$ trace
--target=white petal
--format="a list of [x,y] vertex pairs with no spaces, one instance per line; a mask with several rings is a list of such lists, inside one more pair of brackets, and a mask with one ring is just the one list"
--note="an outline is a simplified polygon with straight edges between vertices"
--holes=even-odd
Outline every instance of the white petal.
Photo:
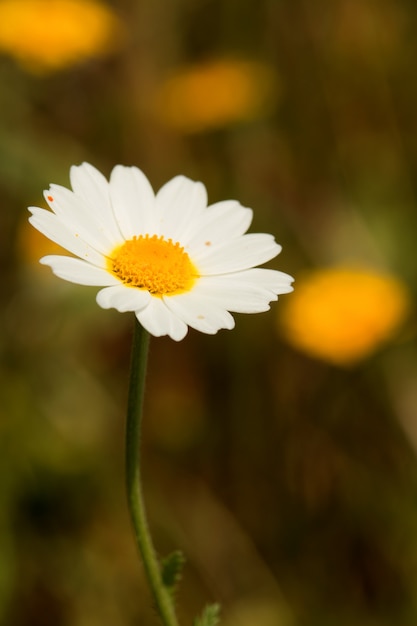
[[141,310],[148,305],[151,299],[151,295],[147,291],[125,286],[118,281],[120,283],[116,286],[112,286],[99,291],[96,298],[98,305],[105,309],[114,308],[120,312],[135,311]]
[[157,337],[165,335],[169,335],[173,340],[178,341],[182,340],[186,335],[188,331],[188,327],[182,320],[169,310],[162,299],[153,297],[150,303],[145,309],[135,312],[139,321],[149,333]]
[[110,190],[112,205],[117,222],[123,235],[126,239],[130,239],[141,234],[155,234],[156,223],[155,206],[155,196],[152,188],[146,176],[136,167],[127,167],[119,165],[113,169],[110,179]]
[[109,184],[104,175],[91,165],[86,162],[79,166],[72,166],[70,170],[70,177],[71,185],[75,194],[81,198],[88,204],[89,210],[95,217],[98,225],[105,223],[107,229],[115,241],[119,241],[122,237],[121,233],[116,221],[110,199],[110,189]]
[[107,286],[120,283],[115,277],[105,270],[92,265],[85,261],[75,258],[57,255],[49,255],[41,259],[39,263],[50,266],[55,275],[65,280],[82,285],[97,286]]
[[164,185],[158,192],[156,197],[157,207],[160,223],[160,233],[176,242],[178,241],[182,244],[187,238],[189,233],[193,228],[194,222],[207,207],[207,194],[205,186],[199,182],[195,182],[183,176],[177,176]]
[[[222,285],[216,282],[207,284],[202,278],[201,285],[196,292],[201,297],[205,297],[217,305],[231,312],[246,313],[254,313],[266,311],[270,308],[270,302],[277,299],[278,296],[269,291],[254,287],[250,288],[242,286],[232,282],[228,285]],[[219,277],[207,277],[208,281],[212,278],[216,279]]]
[[276,270],[261,268],[254,268],[233,275],[234,280],[245,282],[251,282],[260,287],[263,287],[277,294],[289,293],[294,290],[291,285],[294,280],[294,278],[286,273]]
[[230,313],[223,308],[218,306],[208,298],[201,297],[193,292],[176,296],[164,297],[163,299],[169,309],[187,324],[191,327],[201,332],[209,334],[214,334],[221,329],[232,329],[235,324],[234,320]]
[[229,239],[241,236],[246,232],[249,227],[252,220],[253,214],[252,210],[244,207],[237,201],[231,200],[210,205],[195,225],[194,231],[190,235],[189,240],[186,246],[191,252],[201,246],[210,246],[221,243]]
[[104,256],[80,238],[74,230],[69,227],[64,226],[58,217],[53,213],[47,210],[36,207],[30,207],[29,210],[32,214],[29,221],[34,227],[44,235],[73,254],[99,267],[105,267],[106,263]]
[[268,234],[247,234],[218,245],[202,248],[197,252],[192,255],[192,261],[198,268],[202,276],[203,275],[223,274],[245,270],[264,263],[275,257],[283,249],[275,241],[273,236]]
[[243,313],[255,313],[265,311],[270,308],[269,303],[278,299],[278,294],[287,293],[292,291],[290,276],[278,271],[259,268],[221,276],[209,276],[200,278],[193,291],[196,295],[210,299],[215,304],[229,311]]
[[91,210],[88,204],[81,198],[68,189],[59,185],[51,184],[49,190],[44,192],[45,198],[52,210],[62,223],[69,229],[73,231],[87,243],[101,253],[105,254],[121,242],[120,238],[116,241],[104,218],[100,221],[96,220],[96,215]]
[[250,290],[255,289],[270,292],[277,295],[286,293],[290,293],[294,289],[291,285],[294,280],[292,276],[280,271],[262,268],[254,268],[242,271],[223,275],[203,277],[201,281],[213,284],[223,285],[223,288],[229,289],[232,284],[235,284],[237,289],[241,286]]

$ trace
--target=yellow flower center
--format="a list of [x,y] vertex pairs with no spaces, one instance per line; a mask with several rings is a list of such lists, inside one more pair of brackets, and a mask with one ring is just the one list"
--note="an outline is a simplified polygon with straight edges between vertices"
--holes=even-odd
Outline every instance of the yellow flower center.
[[190,260],[188,255],[178,242],[174,243],[171,239],[166,240],[161,236],[140,235],[124,242],[121,246],[117,247],[109,257],[109,270],[126,285],[149,291],[154,296],[172,295],[190,290],[198,277],[198,272]]

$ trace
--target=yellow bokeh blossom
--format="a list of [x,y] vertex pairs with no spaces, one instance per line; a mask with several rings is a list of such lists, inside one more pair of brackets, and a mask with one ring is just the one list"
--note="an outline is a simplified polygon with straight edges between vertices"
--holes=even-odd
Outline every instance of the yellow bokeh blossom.
[[228,59],[221,59],[192,65],[180,70],[160,86],[153,103],[154,111],[160,121],[168,126],[185,133],[196,133],[223,127],[233,123],[249,120],[259,116],[269,109],[277,92],[277,78],[275,72],[269,67],[258,62]]
[[121,40],[122,28],[121,23],[112,11],[103,4],[95,0],[0,0],[0,50],[12,56],[27,69],[33,72],[42,74],[62,69],[87,59],[105,54],[115,48]]
[[411,304],[407,289],[403,283],[393,276],[362,269],[337,268],[317,270],[298,280],[294,294],[284,304],[281,311],[280,326],[287,341],[294,346],[310,355],[338,365],[351,365],[368,356],[380,345],[391,338],[404,320]]

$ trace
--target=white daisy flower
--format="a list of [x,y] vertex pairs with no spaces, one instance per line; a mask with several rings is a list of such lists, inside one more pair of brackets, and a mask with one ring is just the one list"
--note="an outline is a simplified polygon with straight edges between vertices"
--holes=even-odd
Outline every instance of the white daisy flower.
[[254,267],[275,257],[282,249],[270,234],[245,234],[252,220],[252,211],[233,199],[207,206],[207,194],[204,185],[182,176],[174,177],[155,194],[146,176],[137,168],[118,165],[112,170],[109,182],[93,165],[85,163],[70,169],[71,190],[54,184],[44,194],[51,211],[31,206],[30,223],[47,237],[69,251],[73,256],[49,255],[39,261],[51,267],[54,274],[68,281],[84,285],[103,287],[97,294],[97,303],[104,308],[114,308],[121,312],[132,311],[146,330],[154,336],[168,335],[176,341],[183,339],[189,327],[212,335],[221,329],[232,329],[235,322],[230,312],[256,313],[268,310],[270,302],[278,299],[278,295],[292,291],[292,277],[282,272]]

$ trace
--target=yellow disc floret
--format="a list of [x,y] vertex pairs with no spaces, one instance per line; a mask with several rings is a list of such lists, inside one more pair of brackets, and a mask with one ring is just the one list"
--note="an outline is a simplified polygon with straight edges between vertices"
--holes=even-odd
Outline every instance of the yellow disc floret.
[[129,286],[149,291],[153,296],[173,295],[190,290],[198,277],[198,273],[184,249],[178,242],[174,243],[171,239],[165,239],[161,236],[140,235],[125,242],[114,250],[109,257],[109,268],[112,273],[125,284]]

